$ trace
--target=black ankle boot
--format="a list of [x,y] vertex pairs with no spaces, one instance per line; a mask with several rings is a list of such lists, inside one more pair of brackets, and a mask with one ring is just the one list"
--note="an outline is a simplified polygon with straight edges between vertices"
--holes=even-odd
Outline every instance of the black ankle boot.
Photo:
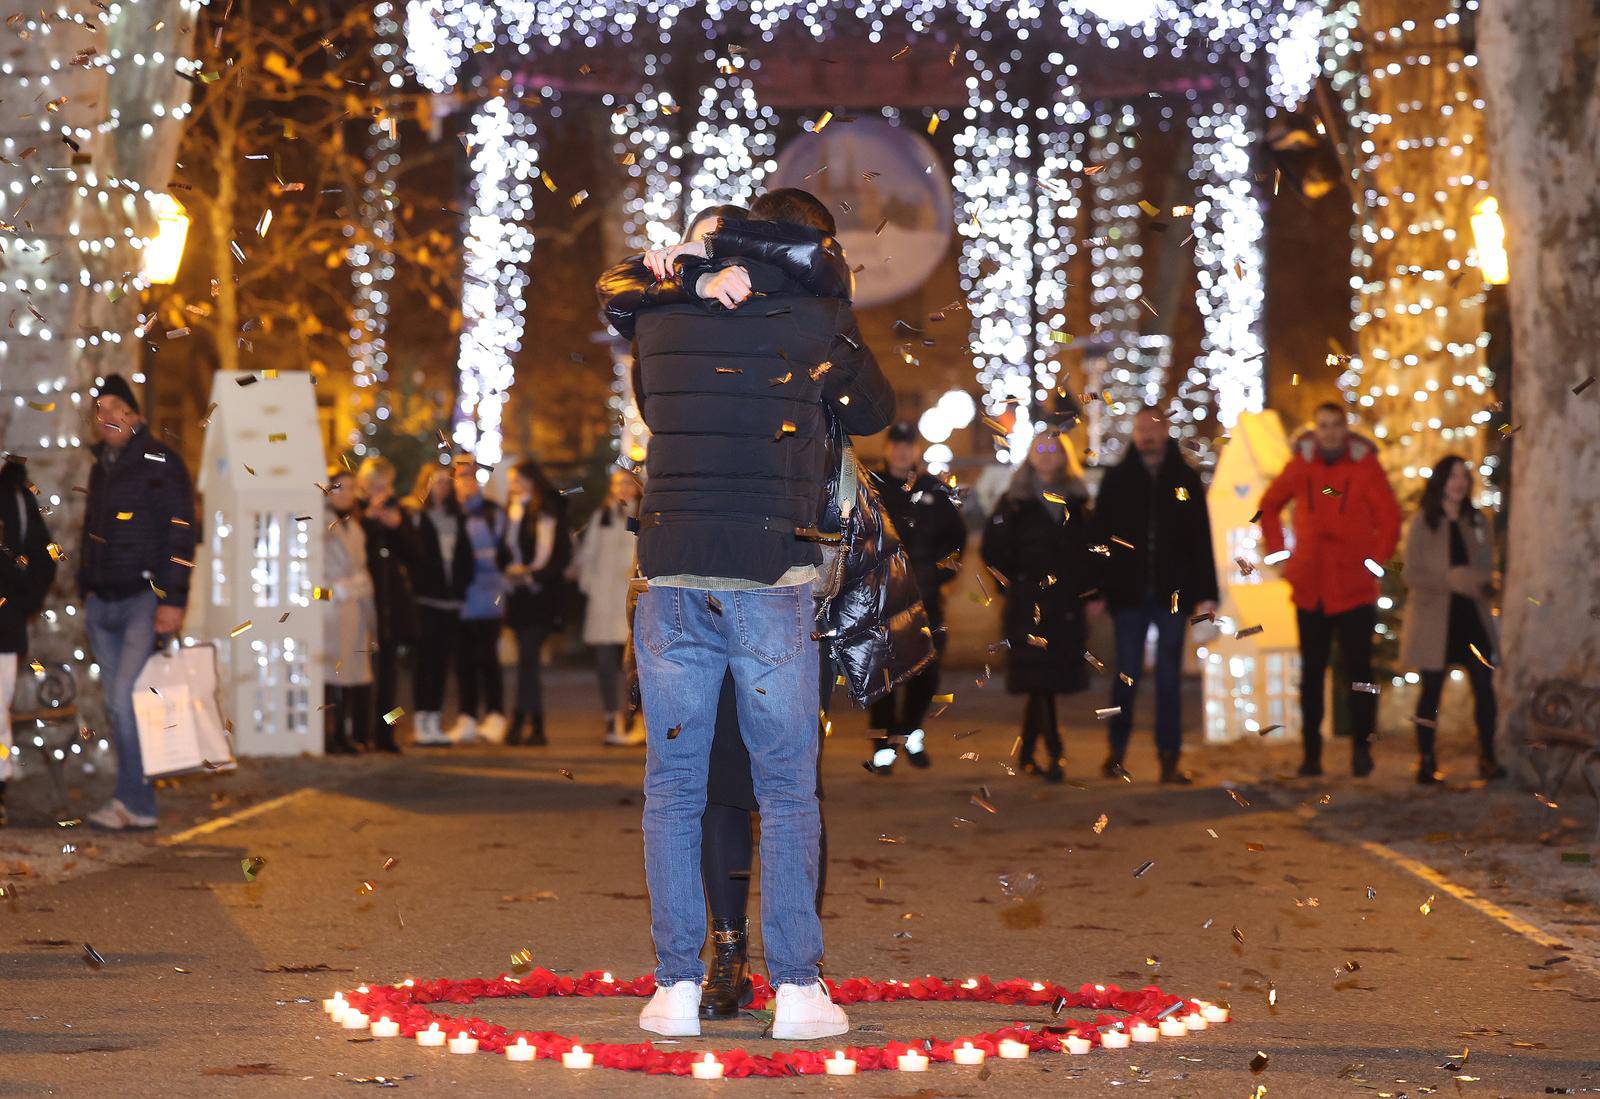
[[1298,775],[1304,777],[1314,777],[1323,775],[1321,760],[1321,743],[1313,745],[1304,745],[1302,762],[1298,770]]
[[1420,753],[1416,781],[1420,785],[1428,785],[1439,784],[1441,780],[1437,770],[1436,756],[1432,753]]
[[547,746],[547,740],[544,727],[544,717],[541,713],[528,716],[528,730],[526,738],[522,742],[529,746]]
[[1374,768],[1374,763],[1370,743],[1365,740],[1355,740],[1352,745],[1351,771],[1354,777],[1366,777],[1371,774]]
[[1179,752],[1173,751],[1158,752],[1160,771],[1160,782],[1164,784],[1187,785],[1192,785],[1192,780],[1189,775],[1179,768]]
[[710,969],[703,987],[700,1010],[701,1018],[724,1019],[735,1017],[741,1008],[749,1004],[753,994],[753,985],[748,975],[747,920],[713,919],[711,930],[713,953]]

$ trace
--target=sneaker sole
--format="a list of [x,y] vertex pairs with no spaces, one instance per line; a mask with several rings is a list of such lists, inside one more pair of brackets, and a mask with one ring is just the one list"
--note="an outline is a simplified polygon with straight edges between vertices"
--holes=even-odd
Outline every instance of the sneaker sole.
[[840,1036],[848,1033],[850,1029],[848,1021],[841,1023],[819,1021],[787,1024],[774,1024],[771,1034],[773,1039],[783,1041],[796,1040],[805,1041]]
[[641,1019],[639,1026],[642,1030],[667,1037],[698,1037],[701,1033],[698,1016],[691,1020],[663,1020],[647,1022]]

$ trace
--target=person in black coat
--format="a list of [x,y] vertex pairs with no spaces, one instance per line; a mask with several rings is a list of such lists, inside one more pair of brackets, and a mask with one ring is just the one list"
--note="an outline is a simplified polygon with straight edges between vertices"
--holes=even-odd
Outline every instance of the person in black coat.
[[357,477],[361,522],[366,541],[368,571],[372,576],[377,617],[377,648],[373,655],[374,685],[374,710],[379,719],[371,725],[377,749],[395,754],[400,751],[395,725],[383,718],[399,707],[398,690],[401,650],[416,644],[418,629],[417,610],[411,577],[416,549],[412,530],[395,495],[396,470],[391,462],[378,455],[363,460]]
[[158,825],[154,788],[145,778],[133,700],[133,687],[159,636],[176,634],[181,628],[188,600],[196,541],[194,497],[190,477],[179,455],[150,436],[131,387],[120,375],[111,374],[96,389],[93,417],[99,441],[94,445],[78,561],[78,587],[84,596],[85,624],[94,660],[98,663],[118,761],[117,783],[111,801],[86,817],[92,827],[110,831],[153,830]]
[[19,669],[28,652],[27,623],[42,607],[57,570],[55,547],[26,475],[24,459],[8,454],[0,465],[0,828],[6,825],[5,788],[11,772],[12,730],[10,720],[10,708]]
[[459,660],[460,606],[472,565],[470,557],[462,560],[456,554],[460,517],[449,470],[434,464],[419,471],[412,496],[407,500],[407,524],[414,553],[411,577],[418,618],[418,633],[413,666],[414,744],[421,746],[445,746],[453,743],[441,725],[446,686],[453,661]]
[[923,723],[940,682],[940,663],[945,645],[943,589],[959,572],[960,556],[966,545],[967,529],[960,510],[947,487],[918,465],[916,425],[904,420],[889,427],[885,465],[875,474],[878,493],[910,560],[934,642],[936,656],[919,673],[875,702],[870,711],[871,727],[884,733],[875,743],[870,768],[879,775],[891,774],[898,746],[904,744],[908,761],[919,768],[929,766]]
[[[981,546],[982,559],[1004,587],[1003,642],[1007,649],[1006,686],[1009,693],[1027,695],[1019,758],[1022,768],[1057,783],[1064,780],[1055,696],[1083,691],[1087,685],[1087,595],[1092,594],[1096,567],[1089,549],[1089,497],[1066,435],[1047,429],[1033,439],[1026,463],[1018,469],[986,525]],[[1042,736],[1049,757],[1042,770],[1034,757],[1035,745]]]
[[1216,613],[1218,588],[1205,488],[1197,471],[1184,458],[1165,419],[1155,409],[1145,408],[1134,418],[1131,448],[1124,459],[1105,473],[1095,505],[1093,542],[1104,547],[1102,589],[1116,629],[1116,679],[1112,680],[1111,703],[1117,710],[1108,723],[1110,750],[1102,769],[1108,778],[1120,776],[1131,732],[1137,685],[1143,674],[1146,638],[1152,626],[1157,630],[1155,734],[1162,782],[1188,784],[1189,778],[1178,768],[1181,748],[1181,681],[1184,638],[1190,616]]
[[505,743],[522,744],[524,724],[528,727],[526,743],[535,746],[546,745],[541,668],[542,651],[547,638],[560,627],[562,578],[572,558],[572,539],[561,496],[535,460],[520,461],[511,471],[507,509],[509,562],[505,571],[511,586],[506,598],[506,623],[515,635],[518,650],[515,707]]

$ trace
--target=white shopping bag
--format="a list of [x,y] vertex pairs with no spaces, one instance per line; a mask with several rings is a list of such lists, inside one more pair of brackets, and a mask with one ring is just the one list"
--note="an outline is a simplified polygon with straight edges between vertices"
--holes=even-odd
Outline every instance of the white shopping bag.
[[235,765],[216,698],[217,679],[215,650],[210,645],[161,649],[148,659],[134,687],[134,706],[145,777],[158,777],[204,769],[209,771],[232,769]]

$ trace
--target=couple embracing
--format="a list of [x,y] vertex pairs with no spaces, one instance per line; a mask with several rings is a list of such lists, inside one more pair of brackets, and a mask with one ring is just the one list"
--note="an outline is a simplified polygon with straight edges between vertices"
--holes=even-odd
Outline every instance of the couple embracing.
[[769,979],[776,991],[773,1038],[799,1041],[843,1034],[849,1023],[818,978],[824,943],[817,906],[821,822],[817,796],[819,649],[813,634],[813,591],[822,558],[814,534],[827,477],[829,419],[852,435],[876,433],[893,419],[894,394],[861,336],[849,303],[850,281],[827,206],[805,191],[790,188],[764,193],[748,209],[718,208],[691,225],[690,241],[613,267],[597,287],[610,324],[636,343],[634,394],[651,435],[637,556],[645,584],[634,618],[634,642],[648,743],[643,824],[658,989],[639,1019],[642,1029],[671,1037],[700,1034],[706,908],[701,873],[702,818],[723,678],[730,677],[739,733],[747,749],[760,813],[761,917]]

